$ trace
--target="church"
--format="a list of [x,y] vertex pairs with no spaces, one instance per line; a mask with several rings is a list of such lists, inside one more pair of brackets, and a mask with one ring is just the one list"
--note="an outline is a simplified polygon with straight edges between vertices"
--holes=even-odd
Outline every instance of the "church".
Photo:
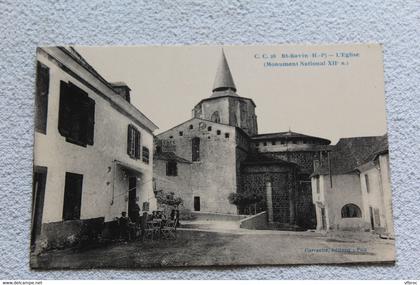
[[[194,106],[192,118],[156,136],[153,173],[155,182],[155,191],[172,192],[183,199],[183,207],[192,211],[228,214],[253,214],[266,211],[269,224],[272,228],[294,230],[314,229],[316,225],[316,213],[312,198],[311,177],[315,165],[326,156],[330,148],[330,140],[290,131],[262,134],[258,133],[258,123],[255,111],[256,105],[252,99],[239,96],[225,55],[222,51],[211,95],[204,98]],[[234,195],[251,198],[252,202],[246,207],[231,203]]]

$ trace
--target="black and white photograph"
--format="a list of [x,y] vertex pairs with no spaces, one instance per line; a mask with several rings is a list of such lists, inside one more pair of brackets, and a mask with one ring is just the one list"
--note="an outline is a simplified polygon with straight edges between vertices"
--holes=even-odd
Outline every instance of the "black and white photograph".
[[265,265],[395,263],[395,238],[392,209],[392,193],[384,89],[383,47],[379,44],[301,45],[187,46],[44,46],[36,49],[35,120],[30,261],[31,269],[77,269]]

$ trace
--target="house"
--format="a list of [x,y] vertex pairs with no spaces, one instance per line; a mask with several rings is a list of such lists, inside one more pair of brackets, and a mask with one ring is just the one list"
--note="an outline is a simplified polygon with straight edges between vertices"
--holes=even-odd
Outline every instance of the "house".
[[373,230],[380,233],[393,234],[390,181],[387,136],[342,138],[333,148],[324,159],[320,161],[312,175],[312,197],[316,208],[317,224],[317,230]]
[[130,102],[130,88],[121,82],[114,84],[108,82],[72,47],[44,47],[37,50],[37,85],[35,103],[35,128],[32,232],[32,245],[39,241],[48,247],[62,246],[73,242],[80,235],[81,229],[92,228],[99,230],[106,229],[108,224],[125,211],[131,214],[136,202],[144,212],[156,209],[156,201],[153,190],[153,132],[157,129],[156,125],[134,106]]

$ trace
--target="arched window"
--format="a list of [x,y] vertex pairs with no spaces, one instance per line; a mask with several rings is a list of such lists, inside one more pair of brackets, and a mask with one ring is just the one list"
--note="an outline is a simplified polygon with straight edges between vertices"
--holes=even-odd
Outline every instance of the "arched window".
[[362,216],[360,208],[356,205],[354,204],[347,204],[342,208],[341,212],[342,218],[357,218]]
[[220,112],[217,111],[213,112],[213,113],[211,117],[211,121],[218,123],[220,123],[220,118],[219,113]]
[[192,139],[192,161],[199,161],[200,159],[200,138],[196,137]]

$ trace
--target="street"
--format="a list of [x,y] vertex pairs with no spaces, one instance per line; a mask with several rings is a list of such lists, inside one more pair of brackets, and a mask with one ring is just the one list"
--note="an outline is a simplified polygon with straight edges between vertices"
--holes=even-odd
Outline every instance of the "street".
[[394,257],[393,240],[384,240],[364,234],[359,238],[354,234],[349,238],[328,236],[312,232],[300,232],[270,231],[235,229],[218,230],[208,229],[192,229],[184,228],[178,230],[177,240],[137,241],[117,243],[98,248],[81,250],[68,249],[52,251],[36,256],[31,256],[31,266],[35,269],[48,268],[52,269],[105,268],[125,268],[179,266],[241,265],[307,264],[393,261]]

